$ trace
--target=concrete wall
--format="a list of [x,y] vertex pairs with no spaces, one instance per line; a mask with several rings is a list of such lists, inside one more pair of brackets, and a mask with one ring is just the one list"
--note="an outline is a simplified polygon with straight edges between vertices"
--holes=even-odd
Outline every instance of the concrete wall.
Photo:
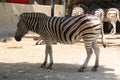
[[[13,36],[15,32],[16,28],[17,20],[18,22],[16,15],[15,17],[16,13],[18,15],[24,12],[39,12],[46,13],[49,17],[50,15],[51,8],[50,10],[51,7],[50,6],[36,5],[31,5],[17,4],[7,3],[1,4],[0,2],[0,37],[6,37]],[[63,9],[62,6],[58,6],[58,4],[55,9],[55,16],[59,16],[61,14],[59,14],[62,10]]]

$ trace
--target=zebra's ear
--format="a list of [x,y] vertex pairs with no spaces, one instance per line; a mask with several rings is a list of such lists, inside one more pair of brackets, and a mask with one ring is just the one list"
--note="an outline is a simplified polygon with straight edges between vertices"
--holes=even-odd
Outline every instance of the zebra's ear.
[[19,15],[15,14],[16,17],[19,21],[19,18],[20,20]]

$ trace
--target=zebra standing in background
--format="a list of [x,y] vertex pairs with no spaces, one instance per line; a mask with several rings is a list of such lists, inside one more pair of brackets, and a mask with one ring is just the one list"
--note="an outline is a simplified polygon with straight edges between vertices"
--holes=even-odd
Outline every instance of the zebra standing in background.
[[104,22],[104,18],[105,12],[104,14],[104,9],[103,9],[99,6],[96,4],[92,4],[88,10],[88,12],[86,13],[92,14],[96,16],[101,19],[102,22]]
[[75,16],[84,14],[84,12],[83,8],[82,8],[78,6],[77,6],[73,8],[71,16]]
[[120,23],[120,14],[118,9],[116,8],[110,8],[105,11],[105,16],[104,21],[106,22],[110,22],[112,24],[113,28],[110,33],[113,34],[117,33],[116,32],[116,22],[119,21]]
[[83,4],[76,4],[78,5],[73,5],[72,8],[72,12],[71,16],[75,16],[79,15],[86,14],[88,10],[88,7]]
[[[103,46],[106,47],[106,44],[103,31],[103,25],[100,19],[93,15],[84,15],[68,17],[49,17],[43,13],[24,13],[19,16],[19,22],[17,24],[17,29],[15,35],[15,40],[17,41],[21,41],[22,37],[29,31],[32,31],[40,35],[41,37],[45,42],[46,46],[45,55],[45,59],[41,67],[49,69],[51,69],[53,64],[52,46],[52,42],[57,42],[67,44],[71,44],[75,43],[81,39],[85,40],[84,41],[87,53],[87,57],[84,63],[80,68],[79,71],[82,72],[83,72],[85,68],[86,68],[90,58],[94,49],[94,51],[96,55],[96,59],[94,67],[93,66],[92,71],[97,71],[97,69],[99,66],[99,53],[100,51],[96,41],[100,34],[102,35],[102,39],[101,39],[103,43]],[[48,66],[46,66],[47,62],[48,56],[50,57],[50,62]]]

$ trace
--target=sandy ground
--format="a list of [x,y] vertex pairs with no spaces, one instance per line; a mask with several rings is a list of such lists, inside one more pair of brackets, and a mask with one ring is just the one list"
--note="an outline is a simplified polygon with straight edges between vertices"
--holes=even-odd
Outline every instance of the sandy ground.
[[95,55],[93,54],[89,63],[86,71],[82,73],[76,71],[79,69],[79,68],[83,63],[86,57],[86,52],[83,43],[79,43],[72,45],[62,45],[64,44],[53,45],[54,64],[52,72],[45,69],[40,68],[40,66],[42,63],[44,59],[44,55],[45,45],[35,45],[35,42],[37,42],[32,39],[34,38],[22,38],[24,39],[20,42],[17,42],[13,39],[15,38],[10,38],[6,43],[0,42],[0,80],[120,80],[120,39],[107,39],[108,43],[108,47],[106,48],[102,48],[104,47],[100,44],[99,44],[101,52],[100,55],[100,66],[97,72],[91,72],[90,70],[94,64],[95,60]]

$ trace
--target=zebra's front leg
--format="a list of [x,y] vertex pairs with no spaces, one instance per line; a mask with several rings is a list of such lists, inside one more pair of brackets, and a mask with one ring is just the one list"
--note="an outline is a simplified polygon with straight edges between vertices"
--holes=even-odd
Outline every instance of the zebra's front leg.
[[[42,68],[51,69],[52,69],[53,61],[52,51],[52,47],[53,46],[49,45],[46,44],[45,57],[45,59],[42,65],[41,66]],[[50,64],[49,62],[48,66],[46,66],[48,57],[48,53],[50,57]]]
[[47,61],[48,55],[48,51],[46,46],[45,54],[45,58],[43,64],[41,66],[42,68],[46,68]]
[[87,53],[87,57],[85,61],[78,71],[79,72],[84,72],[85,68],[86,68],[89,61],[93,52],[91,47],[88,47],[86,42],[85,45]]
[[94,44],[92,46],[94,50],[96,57],[95,64],[93,68],[92,67],[91,71],[97,71],[97,69],[99,66],[99,56],[100,50],[98,46],[96,41],[92,43]]
[[50,62],[47,67],[46,69],[52,69],[53,61],[52,48],[53,47],[49,47],[49,52]]

